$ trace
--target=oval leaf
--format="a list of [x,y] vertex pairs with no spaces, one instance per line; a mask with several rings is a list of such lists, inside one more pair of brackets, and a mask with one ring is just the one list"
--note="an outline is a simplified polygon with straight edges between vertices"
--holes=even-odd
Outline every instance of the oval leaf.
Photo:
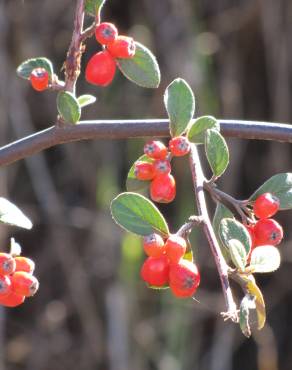
[[279,251],[276,247],[272,246],[261,246],[254,249],[251,254],[250,266],[253,272],[260,273],[265,273],[272,272],[278,269],[280,265],[281,259]]
[[156,88],[159,86],[161,77],[160,72],[159,66],[154,55],[143,45],[135,41],[136,51],[134,57],[130,59],[117,59],[117,64],[124,76],[136,84],[143,87],[148,88]]
[[215,212],[213,219],[212,225],[220,247],[222,253],[227,263],[230,259],[229,251],[227,250],[225,246],[221,241],[221,239],[219,235],[219,226],[222,219],[227,218],[234,218],[233,214],[226,206],[219,202],[217,202],[217,204]]
[[219,131],[220,131],[220,125],[219,123],[214,117],[210,116],[202,116],[193,121],[188,131],[187,136],[190,142],[197,144],[204,144],[206,131],[208,129],[213,129]]
[[209,129],[206,131],[205,144],[205,149],[208,161],[213,172],[214,176],[218,177],[222,175],[226,169],[229,163],[229,153],[227,145],[225,140],[221,134],[217,130],[213,129]]
[[243,245],[246,251],[247,256],[249,252],[251,247],[251,238],[249,233],[243,225],[238,221],[234,219],[228,218],[224,218],[226,219],[221,220],[219,227],[219,232],[220,238],[223,244],[228,248],[229,248],[229,246],[230,240],[235,239],[239,240]]
[[123,193],[117,196],[111,203],[111,210],[112,216],[116,223],[128,231],[140,235],[145,236],[155,232],[157,232],[166,237],[169,233],[168,226],[164,218],[158,209],[153,203],[143,196],[135,193],[127,192],[129,193]]
[[21,210],[5,198],[0,198],[0,222],[27,229],[31,229],[32,227],[32,223],[29,218],[26,217]]
[[29,79],[31,73],[33,69],[38,68],[42,68],[46,69],[49,74],[50,78],[52,77],[53,73],[53,68],[52,64],[50,60],[44,57],[37,57],[39,58],[35,58],[29,59],[20,64],[16,70],[19,77],[26,79]]
[[248,294],[242,299],[240,306],[239,319],[239,321],[240,329],[245,336],[249,338],[251,335],[251,330],[249,322],[249,312],[250,308],[255,308],[254,300],[255,299]]
[[86,94],[84,95],[82,95],[78,97],[78,100],[77,98],[80,107],[84,107],[91,104],[95,103],[96,99],[96,97],[92,95]]
[[228,243],[228,247],[229,251],[232,261],[237,268],[242,271],[244,271],[247,259],[247,254],[244,246],[239,240],[235,239],[231,239]]
[[85,3],[85,12],[90,15],[95,16],[101,11],[101,9],[105,2],[105,0],[86,0]]
[[249,294],[255,297],[256,313],[257,311],[258,330],[260,330],[264,327],[266,319],[266,315],[265,304],[263,296],[261,291],[255,282],[255,281],[252,277],[248,277],[247,279],[247,283],[246,288]]
[[269,179],[253,193],[249,200],[253,201],[260,195],[266,192],[269,192],[279,198],[280,202],[280,209],[284,210],[292,208],[292,173],[281,173],[273,176]]
[[164,96],[164,103],[169,117],[170,123],[170,132],[172,137],[178,136],[182,134],[186,129],[193,116],[195,109],[195,99],[192,91],[190,87],[184,79],[177,78],[167,87]]
[[155,161],[146,155],[143,155],[137,159],[138,160],[134,162],[129,171],[128,174],[126,182],[126,187],[127,191],[134,192],[136,192],[144,194],[148,191],[149,187],[150,181],[142,181],[137,179],[134,174],[135,164],[138,161],[148,162],[150,163]]
[[81,113],[81,109],[79,104],[77,100],[72,93],[65,91],[60,91],[57,97],[57,108],[59,113],[63,119],[67,122],[72,123],[76,123],[79,121]]

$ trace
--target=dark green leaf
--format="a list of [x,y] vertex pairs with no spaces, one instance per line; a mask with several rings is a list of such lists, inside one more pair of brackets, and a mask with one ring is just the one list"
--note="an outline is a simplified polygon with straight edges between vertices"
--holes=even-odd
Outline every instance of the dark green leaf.
[[44,68],[49,74],[50,78],[52,77],[53,73],[53,68],[52,64],[50,60],[44,57],[37,57],[39,58],[35,58],[29,59],[25,61],[18,66],[17,71],[18,76],[25,79],[29,79],[31,73],[33,69],[38,68]]
[[124,76],[136,84],[143,87],[148,88],[157,88],[160,83],[160,69],[155,57],[150,50],[143,45],[135,41],[136,51],[134,57],[130,59],[117,59],[117,64]]
[[170,123],[170,132],[172,137],[178,136],[183,134],[192,118],[195,110],[195,99],[192,91],[190,87],[184,79],[177,78],[167,87],[164,96],[164,103],[169,117]]
[[219,227],[219,234],[222,242],[228,249],[230,240],[235,239],[239,240],[244,246],[247,256],[249,252],[251,247],[251,240],[250,235],[246,228],[238,221],[234,219],[230,218],[225,218],[221,220]]
[[127,191],[142,193],[144,195],[147,191],[149,187],[150,183],[150,181],[143,181],[136,179],[134,172],[135,168],[135,163],[138,161],[148,162],[150,163],[154,161],[154,160],[150,158],[146,155],[143,155],[137,159],[138,160],[134,162],[129,171],[128,174],[126,182],[126,187]]
[[229,261],[230,259],[229,251],[227,250],[225,245],[221,242],[221,239],[219,235],[219,226],[222,219],[227,218],[234,218],[234,216],[232,212],[225,206],[222,203],[218,202],[216,208],[215,213],[213,219],[213,228],[223,255],[226,261]]
[[292,209],[292,173],[281,173],[273,176],[269,179],[261,186],[256,191],[250,198],[251,201],[253,201],[260,195],[266,192],[269,192],[279,198],[280,202],[280,209],[284,210],[285,209]]
[[5,198],[0,198],[0,222],[11,225],[16,226],[27,229],[31,229],[32,228],[32,224],[30,220],[25,216],[21,210]]
[[220,127],[219,123],[214,117],[210,116],[202,116],[193,121],[188,131],[187,136],[190,142],[197,144],[204,144],[205,142],[205,138],[206,130],[209,129],[213,129],[219,131],[220,131]]
[[218,177],[222,175],[226,169],[229,163],[229,153],[227,145],[223,137],[217,130],[213,129],[209,129],[206,131],[205,144],[205,149],[208,161],[213,172],[214,176]]
[[93,16],[96,16],[99,12],[100,14],[101,9],[104,4],[106,0],[86,0],[85,5],[85,12]]
[[88,94],[83,95],[79,96],[77,100],[78,100],[79,105],[81,108],[91,104],[95,103],[96,99],[96,97]]
[[165,238],[169,233],[168,226],[164,218],[158,209],[153,203],[143,196],[135,193],[127,192],[129,193],[123,193],[117,196],[111,203],[111,210],[112,216],[116,223],[128,231],[140,235],[145,236],[155,232],[162,234]]
[[281,259],[280,254],[278,248],[277,248],[273,246],[261,246],[254,249],[251,254],[250,267],[251,268],[253,272],[260,273],[265,273],[272,272],[278,269],[280,265]]
[[69,123],[76,123],[79,121],[81,113],[81,109],[77,99],[76,99],[72,93],[66,91],[62,91],[58,93],[57,100],[57,108],[59,113],[64,120]]
[[246,251],[244,246],[239,240],[235,239],[231,239],[228,243],[228,247],[229,251],[232,261],[237,268],[242,271],[244,271],[247,259],[247,256]]

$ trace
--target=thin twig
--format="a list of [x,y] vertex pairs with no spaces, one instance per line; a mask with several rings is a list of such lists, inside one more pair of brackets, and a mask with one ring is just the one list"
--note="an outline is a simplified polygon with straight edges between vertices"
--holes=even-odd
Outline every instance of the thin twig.
[[190,216],[189,221],[184,224],[180,227],[180,228],[176,233],[176,235],[184,237],[196,226],[203,222],[203,218],[201,216],[197,216],[193,215],[194,216]]
[[[48,148],[58,145],[75,141],[105,139],[121,139],[143,137],[169,137],[169,121],[166,119],[138,119],[136,120],[107,120],[81,121],[76,125],[65,124],[65,127],[53,127],[40,131],[4,146],[0,150],[0,166],[7,165]],[[266,122],[234,121],[219,120],[222,134],[226,137],[234,137],[244,139],[254,139],[271,140],[285,142],[292,142],[292,126],[287,124],[267,123]]]
[[227,313],[224,313],[224,317],[230,318],[234,322],[238,322],[238,317],[236,304],[233,297],[228,278],[228,266],[226,263],[215,235],[208,213],[204,192],[204,186],[205,178],[202,171],[199,155],[196,147],[193,143],[191,146],[190,159],[190,164],[193,182],[193,186],[195,191],[197,207],[199,215],[203,217],[203,228],[211,249],[217,268],[220,278],[227,309]]

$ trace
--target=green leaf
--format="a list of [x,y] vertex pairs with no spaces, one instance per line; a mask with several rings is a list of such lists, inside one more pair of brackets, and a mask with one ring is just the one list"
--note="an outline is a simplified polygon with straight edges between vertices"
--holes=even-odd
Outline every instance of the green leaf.
[[188,131],[187,136],[189,141],[196,144],[204,144],[205,142],[205,138],[206,130],[210,129],[214,129],[215,130],[220,131],[220,127],[219,123],[214,117],[210,116],[202,116],[193,121]]
[[130,59],[117,59],[116,61],[119,68],[126,78],[138,85],[147,88],[156,88],[159,86],[161,77],[160,72],[159,66],[154,55],[152,54],[150,50],[143,45],[135,41],[136,51],[134,57]]
[[126,230],[133,233],[144,236],[157,232],[165,237],[169,235],[168,226],[164,218],[158,209],[153,203],[143,196],[135,193],[127,192],[119,195],[111,202],[111,210],[112,216],[116,223]]
[[155,161],[146,155],[143,155],[137,159],[133,164],[129,170],[126,182],[126,187],[127,191],[134,192],[142,193],[144,195],[147,190],[148,190],[150,183],[150,181],[146,181],[138,180],[135,176],[134,172],[135,168],[135,163],[139,161],[147,162],[151,163]]
[[91,104],[95,103],[96,99],[96,97],[88,94],[83,95],[79,96],[77,100],[79,104],[79,105],[81,108]]
[[222,242],[228,249],[229,247],[230,240],[235,239],[239,240],[243,245],[246,251],[247,256],[249,252],[251,247],[251,238],[249,233],[245,227],[238,221],[234,219],[230,218],[225,218],[221,220],[219,227],[219,234]]
[[27,229],[31,229],[32,227],[32,222],[25,216],[21,210],[9,201],[6,199],[1,197],[0,200],[0,222],[11,225],[16,226]]
[[99,12],[100,14],[101,9],[104,4],[106,0],[86,0],[85,5],[85,12],[93,16],[96,16]]
[[57,100],[57,108],[59,113],[66,122],[72,123],[76,123],[79,121],[81,114],[81,109],[77,99],[76,99],[72,93],[66,91],[62,91],[58,93]]
[[228,243],[228,247],[229,251],[232,261],[237,268],[242,271],[244,271],[247,259],[247,254],[244,246],[239,240],[235,239],[231,239]]
[[255,301],[257,316],[258,326],[258,330],[260,330],[264,327],[266,319],[265,302],[261,291],[257,285],[252,275],[248,277],[246,277],[247,282],[246,287],[247,290],[249,294],[255,297]]
[[229,163],[229,153],[227,145],[225,140],[221,134],[217,130],[213,129],[209,129],[206,131],[205,144],[205,149],[208,161],[213,172],[214,176],[218,177],[222,175],[226,169]]
[[281,259],[280,254],[278,248],[277,248],[273,246],[261,246],[254,249],[251,254],[250,267],[251,268],[253,272],[260,273],[265,273],[272,272],[278,269],[280,265]]
[[229,261],[230,259],[229,251],[227,250],[225,245],[221,242],[221,239],[219,235],[219,228],[221,220],[225,218],[234,218],[233,214],[226,206],[219,202],[217,202],[217,204],[212,224],[213,224],[213,228],[217,239],[222,253],[226,261]]
[[239,318],[239,322],[240,328],[243,334],[248,338],[251,336],[251,330],[249,322],[249,312],[250,308],[255,309],[255,305],[254,298],[248,294],[242,299],[240,306]]
[[281,173],[273,176],[269,179],[253,193],[249,200],[253,201],[260,195],[266,192],[269,192],[279,198],[280,202],[280,209],[284,210],[292,208],[292,173]]
[[177,78],[167,87],[164,96],[164,103],[169,117],[170,123],[170,132],[172,137],[178,136],[182,134],[186,130],[188,125],[192,118],[195,110],[195,99],[192,91],[190,87],[184,79]]
[[37,57],[39,58],[35,58],[29,59],[20,64],[16,70],[19,77],[26,79],[29,79],[31,73],[33,69],[38,68],[42,68],[46,69],[49,74],[50,78],[52,77],[53,73],[53,66],[50,60],[44,57]]

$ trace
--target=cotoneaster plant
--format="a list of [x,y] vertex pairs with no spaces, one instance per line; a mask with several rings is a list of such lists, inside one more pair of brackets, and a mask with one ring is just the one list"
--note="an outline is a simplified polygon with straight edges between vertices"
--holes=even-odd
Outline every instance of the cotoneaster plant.
[[[95,96],[87,94],[77,96],[76,85],[79,75],[98,89],[110,86],[118,69],[130,81],[144,88],[157,88],[160,83],[160,69],[155,57],[149,49],[128,35],[120,35],[118,27],[110,21],[101,19],[101,11],[106,0],[76,0],[76,7],[73,34],[64,65],[64,77],[57,74],[51,61],[44,57],[37,57],[24,61],[17,69],[18,76],[28,81],[36,92],[57,92],[56,106],[58,113],[54,126],[0,148],[0,165],[7,165],[55,145],[76,140],[114,138],[149,137],[139,157],[130,168],[126,181],[127,191],[118,195],[111,203],[111,211],[114,221],[127,231],[141,236],[146,258],[141,268],[141,277],[149,288],[165,290],[160,294],[167,294],[168,287],[175,298],[189,299],[195,295],[204,276],[200,275],[200,267],[194,257],[188,236],[195,227],[202,227],[208,241],[218,272],[226,305],[223,317],[237,323],[245,336],[249,337],[255,328],[250,319],[250,311],[255,309],[257,316],[257,329],[263,329],[266,320],[264,298],[256,282],[255,273],[273,273],[280,265],[280,243],[283,237],[283,228],[274,218],[279,210],[292,209],[292,173],[280,173],[269,179],[246,200],[238,200],[218,188],[217,181],[224,173],[229,163],[229,151],[224,135],[232,135],[227,127],[232,127],[233,135],[243,138],[272,139],[292,142],[292,127],[265,123],[247,124],[243,122],[228,123],[210,116],[195,117],[195,99],[191,88],[184,79],[178,78],[169,84],[163,97],[168,119],[162,120],[104,121],[85,122],[80,120],[83,108],[96,101]],[[0,253],[0,302],[3,306],[14,307],[23,303],[26,298],[35,294],[39,286],[38,280],[33,276],[35,262],[20,255],[19,245],[12,239],[10,253]],[[178,162],[182,156],[188,156],[197,213],[186,217],[185,223],[176,231],[170,231],[168,224],[158,207],[160,203],[172,203],[176,197],[176,175],[172,170],[172,161],[175,156]],[[31,230],[32,223],[17,207],[4,198],[0,198],[0,222]],[[92,37],[96,39],[96,50],[86,65],[82,66],[82,57],[85,52],[87,39]],[[203,173],[197,146],[202,146],[213,175],[208,180]],[[206,203],[205,195],[210,195],[216,204],[216,210],[211,222]],[[230,278],[242,288],[242,295],[235,299],[230,284]],[[84,30],[83,25],[85,15],[92,20],[90,26]],[[161,136],[167,137],[167,142],[159,141]]]

